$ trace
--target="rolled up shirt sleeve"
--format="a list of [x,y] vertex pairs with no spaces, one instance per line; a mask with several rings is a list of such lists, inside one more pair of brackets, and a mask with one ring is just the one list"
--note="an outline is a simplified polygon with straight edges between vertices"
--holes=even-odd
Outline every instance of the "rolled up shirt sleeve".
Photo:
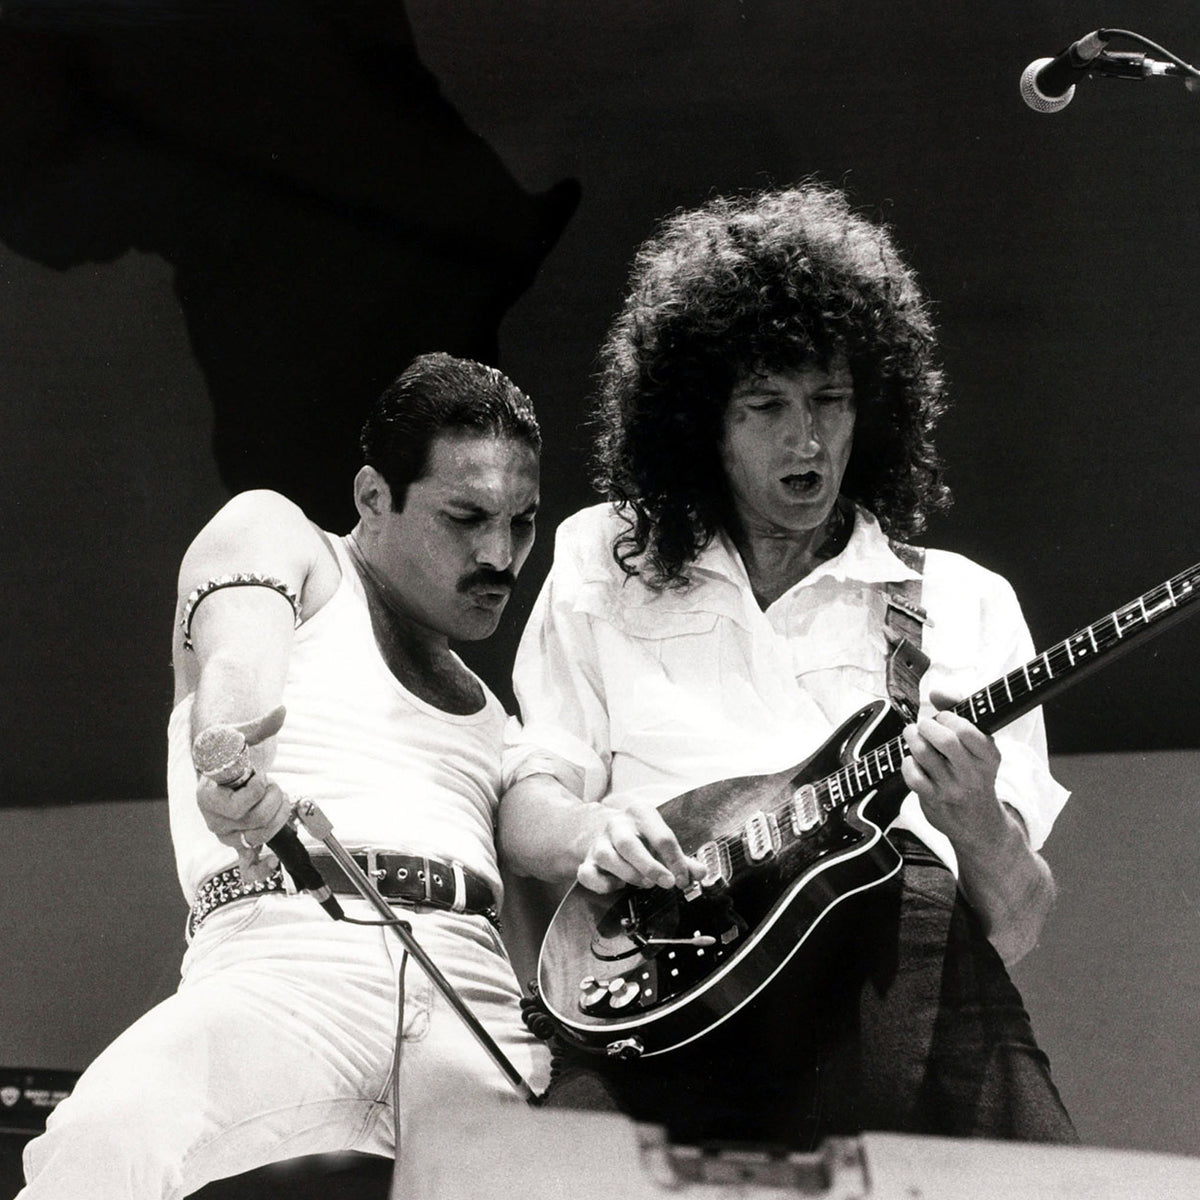
[[[1045,757],[1028,743],[1008,740],[1003,742],[998,738],[1002,759],[996,787],[999,799],[1016,811],[1024,823],[1032,850],[1041,850],[1070,793],[1051,776]],[[1037,724],[1041,723],[1040,711],[1036,716]]]

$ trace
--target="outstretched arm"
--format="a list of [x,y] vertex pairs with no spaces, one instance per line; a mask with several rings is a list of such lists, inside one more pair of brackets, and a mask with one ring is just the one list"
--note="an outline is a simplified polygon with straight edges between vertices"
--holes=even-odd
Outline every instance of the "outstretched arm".
[[[240,725],[260,719],[281,703],[296,618],[288,592],[302,604],[313,592],[311,581],[323,545],[297,506],[272,492],[250,492],[235,497],[207,524],[186,552],[180,570],[175,645],[176,699],[194,692],[191,726],[192,738],[214,725]],[[275,749],[273,735],[250,747],[248,758],[256,777],[238,790],[198,779],[197,800],[208,825],[223,842],[237,849],[242,866],[253,875],[254,848],[274,835],[287,817],[287,801],[266,775]],[[233,586],[212,586],[241,574],[250,577],[250,582]]]

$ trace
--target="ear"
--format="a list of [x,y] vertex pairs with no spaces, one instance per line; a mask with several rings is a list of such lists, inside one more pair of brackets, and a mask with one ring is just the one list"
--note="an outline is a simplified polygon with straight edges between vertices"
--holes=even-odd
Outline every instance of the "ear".
[[365,464],[356,475],[353,489],[355,505],[361,520],[369,526],[376,522],[382,515],[392,510],[392,497],[390,487],[376,469]]

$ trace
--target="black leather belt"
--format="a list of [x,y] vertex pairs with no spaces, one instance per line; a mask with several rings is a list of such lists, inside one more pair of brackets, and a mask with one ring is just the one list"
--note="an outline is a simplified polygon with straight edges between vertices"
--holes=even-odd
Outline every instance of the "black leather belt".
[[[384,897],[390,901],[418,905],[426,905],[494,918],[495,900],[489,884],[475,873],[460,865],[403,853],[367,851],[353,853],[352,857]],[[332,891],[337,894],[359,894],[333,856],[320,852],[312,852],[312,861]]]
[[[487,917],[494,924],[498,924],[495,900],[490,885],[475,873],[460,865],[422,856],[371,850],[352,854],[354,859],[389,903],[425,906]],[[189,933],[194,934],[208,915],[229,903],[269,892],[284,892],[287,886],[282,872],[278,867],[260,884],[246,884],[236,867],[230,867],[207,879],[197,891],[188,922]],[[344,895],[359,895],[358,891],[332,855],[314,851],[310,857],[332,892]]]

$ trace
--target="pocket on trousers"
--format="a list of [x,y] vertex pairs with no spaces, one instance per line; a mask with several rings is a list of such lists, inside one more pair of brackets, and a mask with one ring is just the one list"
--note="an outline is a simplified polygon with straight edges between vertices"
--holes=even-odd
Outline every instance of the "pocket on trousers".
[[259,918],[265,907],[266,895],[233,902],[224,906],[206,917],[188,947],[183,959],[180,976],[186,980],[189,971],[232,937],[248,928]]

